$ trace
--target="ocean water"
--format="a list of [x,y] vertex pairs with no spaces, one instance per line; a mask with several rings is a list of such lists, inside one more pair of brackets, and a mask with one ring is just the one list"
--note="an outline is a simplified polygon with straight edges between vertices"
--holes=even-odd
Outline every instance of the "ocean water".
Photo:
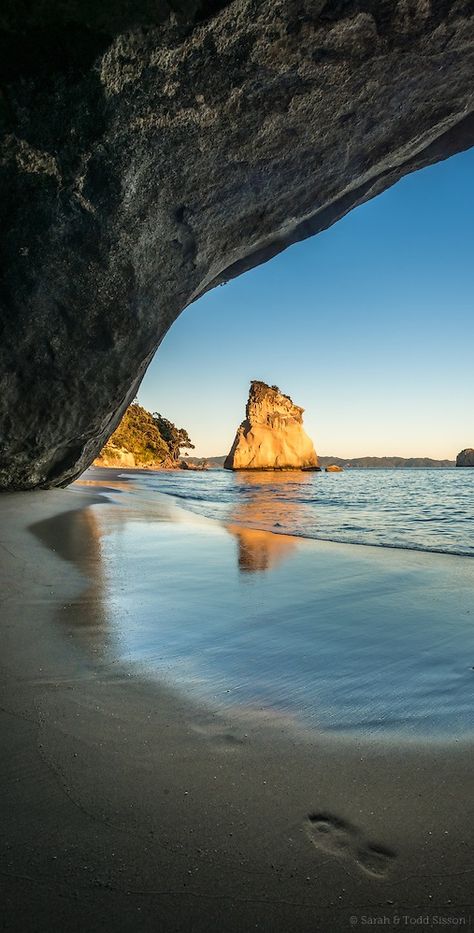
[[[91,582],[79,605],[71,607],[72,632],[113,671],[118,661],[148,677],[166,682],[215,708],[231,706],[296,721],[306,727],[378,737],[457,738],[474,735],[474,571],[472,530],[474,471],[358,471],[335,474],[134,473],[122,484],[114,479],[106,493],[113,499],[68,516],[74,527],[60,537],[64,542],[88,538],[81,569]],[[96,469],[86,482],[110,482]],[[60,624],[68,626],[68,614],[61,605]]]
[[474,556],[474,469],[426,469],[376,470],[348,470],[341,473],[281,472],[231,472],[220,470],[201,472],[169,472],[134,475],[134,482],[145,492],[157,491],[172,496],[179,505],[195,513],[227,523],[280,533],[322,540]]

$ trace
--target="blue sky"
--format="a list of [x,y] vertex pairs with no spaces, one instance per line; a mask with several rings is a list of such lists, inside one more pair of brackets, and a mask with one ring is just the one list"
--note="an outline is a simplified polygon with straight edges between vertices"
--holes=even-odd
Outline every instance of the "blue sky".
[[320,454],[345,456],[382,455],[454,457],[461,448],[474,445],[474,149],[407,177],[387,192],[355,210],[329,230],[291,248],[269,262],[206,295],[183,313],[163,340],[137,395],[146,408],[159,411],[189,431],[199,456],[226,454],[242,417],[251,378],[276,384],[306,409],[305,426]]

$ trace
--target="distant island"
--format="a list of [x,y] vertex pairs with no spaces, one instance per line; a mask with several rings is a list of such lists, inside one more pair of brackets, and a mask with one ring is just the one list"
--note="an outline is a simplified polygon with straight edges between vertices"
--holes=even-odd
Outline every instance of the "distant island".
[[178,428],[171,422],[158,413],[152,414],[134,401],[127,409],[119,425],[94,462],[94,466],[152,469],[187,469],[187,464],[179,458],[182,449],[195,449],[185,428]]
[[466,448],[460,452],[457,456],[456,463],[456,467],[467,467],[474,468],[474,448]]

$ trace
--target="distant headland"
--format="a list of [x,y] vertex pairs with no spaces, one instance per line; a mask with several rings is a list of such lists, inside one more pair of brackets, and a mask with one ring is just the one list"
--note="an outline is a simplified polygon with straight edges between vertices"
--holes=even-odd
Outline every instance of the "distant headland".
[[181,449],[195,449],[185,428],[178,428],[170,421],[158,413],[150,413],[135,401],[127,409],[119,425],[94,462],[94,466],[161,470],[187,469],[187,465],[180,457]]
[[[404,458],[395,456],[379,457],[372,456],[353,458],[344,458],[333,456],[318,455],[319,467],[323,469],[332,464],[338,465],[346,469],[448,469],[455,468],[457,461],[448,459],[436,459],[425,457]],[[188,464],[198,466],[205,463],[209,469],[223,469],[227,455],[219,455],[205,458],[189,457]]]

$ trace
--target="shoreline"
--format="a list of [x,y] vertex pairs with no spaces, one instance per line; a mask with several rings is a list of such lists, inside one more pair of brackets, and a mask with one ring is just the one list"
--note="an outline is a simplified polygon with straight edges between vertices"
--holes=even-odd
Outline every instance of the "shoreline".
[[[229,712],[189,701],[182,693],[135,675],[123,665],[104,665],[99,613],[114,612],[96,570],[100,559],[89,518],[93,509],[118,509],[112,500],[128,488],[106,477],[98,483],[55,492],[10,494],[0,500],[2,573],[2,745],[4,766],[1,782],[4,839],[1,880],[9,930],[80,930],[241,931],[254,928],[279,931],[348,930],[350,916],[435,916],[468,917],[474,867],[467,858],[472,846],[472,742],[384,743],[298,730],[283,717]],[[47,541],[27,530],[32,524],[52,533]],[[198,534],[206,536],[207,519],[197,519]],[[160,527],[172,528],[172,509]]]
[[[399,689],[405,692],[415,673],[408,648],[400,647],[405,637],[413,641],[411,626],[419,627],[420,616],[425,617],[424,630],[413,644],[410,652],[425,655],[427,646],[432,641],[433,673],[442,661],[449,662],[447,635],[452,636],[453,622],[446,628],[444,619],[465,618],[464,628],[469,627],[469,614],[474,594],[474,565],[457,555],[412,549],[314,539],[207,517],[186,508],[172,494],[133,487],[133,476],[128,489],[133,490],[129,505],[136,510],[136,521],[141,523],[150,508],[150,522],[165,519],[182,530],[179,548],[171,538],[167,546],[172,548],[171,572],[180,564],[187,550],[191,551],[192,571],[188,561],[186,573],[190,594],[178,610],[174,603],[168,608],[181,615],[180,627],[192,609],[192,575],[202,575],[203,561],[220,562],[230,535],[236,545],[239,576],[253,577],[255,589],[258,578],[270,573],[281,594],[274,602],[265,587],[258,598],[267,600],[267,612],[274,612],[274,624],[266,630],[272,639],[274,625],[287,618],[289,625],[294,625],[292,599],[300,603],[304,612],[328,615],[338,627],[342,650],[356,653],[356,669],[367,665],[365,694],[377,693],[384,685],[370,656],[380,640],[380,625],[372,623],[381,612],[387,623],[401,630],[390,647],[391,667],[396,663],[403,666]],[[464,705],[471,700],[471,670],[457,653],[448,665],[445,676],[438,676],[438,686],[433,688],[428,678],[425,689],[430,688],[430,696],[418,710],[419,699],[408,690],[406,711],[400,710],[400,719],[396,713],[398,703],[396,691],[388,696],[380,717],[345,718],[344,709],[328,708],[326,716],[316,718],[304,711],[308,698],[296,699],[283,713],[294,717],[293,727],[303,732],[308,729],[323,736],[339,735],[348,740],[355,736],[359,740],[380,743],[451,745],[474,737],[474,718],[460,730],[453,709],[451,725],[433,726],[422,721],[433,704],[431,719],[436,722],[437,689],[445,693],[448,688],[459,692],[459,675],[463,675]],[[245,708],[252,715],[257,694],[242,692],[241,678],[245,678],[245,665],[241,666],[237,682],[232,672],[204,666],[202,670],[188,670],[187,655],[192,663],[192,651],[202,654],[191,628],[188,633],[192,648],[188,649],[184,625],[184,670],[180,671],[180,653],[166,652],[165,644],[161,645],[162,664],[155,665],[153,642],[137,649],[132,638],[118,631],[126,664],[135,675],[175,686],[195,703],[208,705],[209,699],[228,715],[232,712],[231,700],[235,693],[239,716]],[[242,612],[253,612],[252,602],[247,606],[244,590],[223,592],[217,601],[242,603]],[[224,675],[229,696],[217,701],[214,690]],[[340,603],[346,616],[349,599],[348,625],[341,627],[338,621],[337,607]],[[195,556],[195,548],[202,549],[210,535],[215,544],[207,548],[207,558]],[[275,691],[262,701],[271,707],[275,700],[277,713],[279,685],[275,682]],[[300,680],[300,670],[282,670],[283,677]],[[148,565],[138,563],[130,579],[137,586],[137,576]],[[316,590],[307,587],[306,580],[317,570]],[[358,644],[359,637],[368,642],[369,653],[364,656]],[[209,580],[210,616],[216,585]],[[222,566],[225,576],[233,559],[227,548],[228,555]],[[219,637],[213,621],[213,638],[227,639],[225,626]],[[267,651],[261,640],[254,645],[257,655]],[[346,692],[346,683],[339,678],[336,689]],[[239,618],[234,613],[235,638],[238,634]],[[312,634],[305,628],[297,637],[309,638]],[[196,543],[187,547],[186,540],[191,533]],[[359,612],[350,606],[353,600],[361,605]],[[360,696],[362,683],[351,686]],[[161,552],[157,540],[155,554],[159,561]],[[330,612],[328,600],[336,605],[336,612]],[[410,615],[401,626],[400,613]],[[426,678],[422,663],[417,676]],[[322,587],[323,599],[319,607],[318,592]],[[136,546],[131,542],[129,564]],[[139,626],[149,625],[144,615]],[[440,648],[436,656],[436,644],[441,637]],[[262,625],[257,615],[252,624]],[[320,647],[327,652],[328,645],[323,642]],[[382,671],[386,662],[381,654]],[[449,670],[454,662],[456,666],[454,673]],[[285,566],[289,559],[294,569]],[[209,685],[200,688],[200,680]],[[306,663],[302,656],[296,663]],[[138,584],[137,596],[143,591]],[[459,559],[446,562],[446,557]],[[299,582],[294,582],[295,571]],[[128,491],[125,482],[122,491]]]
[[[160,495],[172,500],[176,508],[181,508],[186,514],[199,517],[225,525],[229,522],[242,527],[257,530],[274,535],[280,535],[308,541],[327,543],[351,547],[371,548],[404,552],[411,552],[423,554],[437,554],[442,556],[473,559],[474,555],[473,551],[443,549],[435,546],[358,540],[348,540],[336,536],[312,535],[292,530],[279,529],[273,524],[258,520],[240,519],[234,516],[228,519],[206,515],[190,507],[188,503],[194,501],[187,496],[180,496],[178,492],[172,489],[166,490],[153,490],[154,497]],[[138,476],[155,472],[157,475],[177,472],[173,470],[150,471],[143,469],[125,469],[98,467],[103,470],[107,469],[118,478],[133,480],[134,475]],[[249,471],[244,470],[226,471],[227,472],[269,475],[269,471],[255,469]],[[224,471],[212,469],[208,471],[198,470],[191,470],[188,472],[207,472],[212,473]],[[277,476],[283,471],[270,471]],[[295,473],[310,472],[316,471],[302,471],[295,471]],[[89,476],[89,470],[83,476]]]

